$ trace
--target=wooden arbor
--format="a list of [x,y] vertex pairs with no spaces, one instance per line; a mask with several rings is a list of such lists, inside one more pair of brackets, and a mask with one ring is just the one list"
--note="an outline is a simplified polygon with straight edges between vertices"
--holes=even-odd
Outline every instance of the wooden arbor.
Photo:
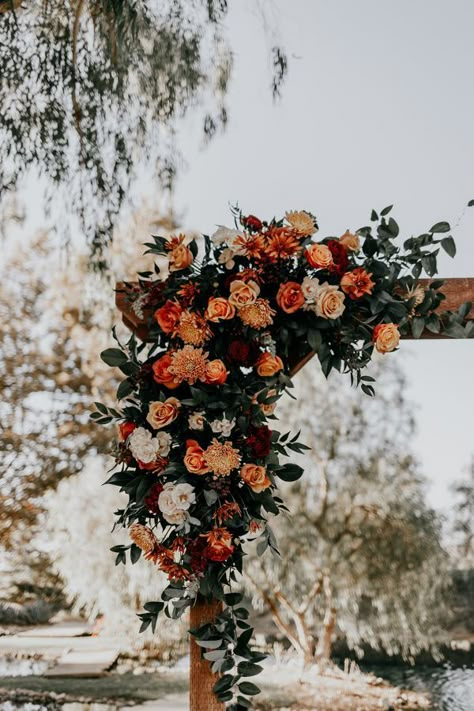
[[[190,643],[190,711],[224,711],[224,704],[218,702],[212,690],[218,676],[212,673],[208,662],[202,659],[201,650],[191,636]],[[444,311],[456,311],[464,302],[474,302],[474,278],[454,278],[446,279],[442,289],[446,298],[438,312],[440,314]],[[126,298],[126,284],[118,283],[116,287],[116,305],[121,313],[124,324],[138,336],[143,341],[149,340],[149,336],[146,321],[137,317]],[[197,603],[190,609],[190,628],[194,629],[213,620],[219,614],[221,607],[220,602],[209,602],[198,599]],[[314,352],[308,352],[302,356],[297,353],[290,371],[293,376],[314,356]],[[422,333],[421,338],[437,339],[446,337],[426,330]],[[474,310],[471,306],[470,312],[466,315],[466,320],[474,320]],[[420,280],[420,284],[426,286],[432,280]]]

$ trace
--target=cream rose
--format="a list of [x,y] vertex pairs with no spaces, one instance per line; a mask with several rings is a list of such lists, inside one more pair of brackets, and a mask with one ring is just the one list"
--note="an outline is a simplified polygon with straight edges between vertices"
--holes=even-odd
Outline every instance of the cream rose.
[[333,320],[339,318],[345,310],[344,299],[345,301],[345,295],[339,290],[337,285],[331,285],[327,283],[324,283],[318,288],[314,309],[317,316],[327,319]]
[[234,280],[230,286],[230,295],[228,301],[237,308],[254,303],[260,294],[260,288],[256,282],[251,279],[247,282],[240,280]]
[[312,303],[315,301],[320,284],[318,279],[309,277],[308,276],[304,278],[301,286],[303,294],[307,302]]
[[149,403],[149,411],[146,419],[154,429],[159,429],[166,426],[177,418],[180,405],[179,399],[173,397],[169,397],[164,402],[158,401]]
[[188,422],[190,429],[199,430],[204,430],[205,421],[204,412],[195,412],[188,416]]
[[397,325],[393,323],[384,323],[376,326],[373,331],[373,340],[376,350],[381,353],[387,353],[393,351],[399,346],[400,336]]

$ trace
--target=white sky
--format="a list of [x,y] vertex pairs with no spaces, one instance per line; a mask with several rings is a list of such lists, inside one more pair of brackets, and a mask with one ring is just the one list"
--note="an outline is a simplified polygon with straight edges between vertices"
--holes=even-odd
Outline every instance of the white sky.
[[[474,198],[474,41],[474,3],[470,0],[356,0],[299,0],[259,3],[248,1],[235,3],[227,23],[237,59],[229,97],[230,121],[227,131],[203,149],[198,120],[185,120],[180,139],[187,165],[178,181],[174,206],[184,212],[186,225],[210,232],[216,223],[230,224],[228,204],[238,202],[245,211],[269,218],[288,209],[308,209],[318,215],[321,237],[366,225],[371,211],[395,202],[394,214],[406,236],[422,232],[443,218],[454,223],[469,199]],[[473,433],[474,371],[474,341],[404,342],[396,357],[404,364],[410,379],[409,397],[418,404],[417,450],[425,472],[432,481],[430,501],[446,511],[450,503],[449,484],[469,462],[474,449]],[[440,273],[444,276],[474,276],[474,207],[454,233],[458,248],[457,259],[440,258]],[[270,79],[269,50],[275,38],[290,54],[290,67],[281,102],[274,106],[268,88]],[[268,21],[278,29],[275,37],[264,33],[259,7],[264,5]]]

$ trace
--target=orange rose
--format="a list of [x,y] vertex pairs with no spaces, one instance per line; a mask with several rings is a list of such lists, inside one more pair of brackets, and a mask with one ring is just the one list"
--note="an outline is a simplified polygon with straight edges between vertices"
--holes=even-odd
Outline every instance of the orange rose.
[[371,294],[375,284],[371,279],[372,274],[366,272],[366,270],[361,267],[357,267],[352,271],[345,273],[342,278],[340,284],[342,290],[352,299],[356,299],[360,298],[366,294]]
[[163,402],[159,401],[151,402],[149,405],[149,411],[146,419],[154,429],[160,429],[168,425],[177,418],[180,405],[178,398],[170,397]]
[[160,474],[167,466],[169,463],[169,459],[163,458],[158,455],[157,459],[151,462],[145,463],[140,460],[137,460],[139,467],[144,470],[152,471],[156,474]]
[[154,317],[163,332],[169,334],[175,330],[182,312],[181,306],[176,302],[168,300],[168,301],[154,313]]
[[315,243],[308,246],[305,253],[306,258],[308,262],[312,267],[326,269],[333,264],[333,256],[329,248],[323,244]]
[[207,546],[205,550],[205,554],[210,560],[222,562],[228,559],[232,554],[234,550],[233,539],[232,534],[225,528],[219,528],[216,527],[210,532],[202,536],[207,539]]
[[342,244],[347,251],[355,252],[360,249],[360,240],[358,235],[354,234],[347,230],[339,239],[340,244]]
[[274,356],[266,350],[259,357],[256,364],[257,372],[260,376],[265,377],[271,377],[281,370],[283,369],[283,362],[279,356]]
[[265,467],[253,464],[244,464],[240,471],[241,477],[245,483],[247,483],[254,492],[259,493],[271,486],[271,481],[266,472]]
[[205,382],[208,384],[222,384],[226,381],[228,373],[224,364],[219,358],[214,360],[210,361],[206,364],[206,369]]
[[152,366],[154,380],[159,384],[164,385],[169,389],[176,389],[180,384],[180,382],[175,380],[175,375],[169,372],[169,367],[172,361],[172,357],[170,353],[167,353],[154,362]]
[[171,250],[170,255],[170,270],[171,272],[184,269],[190,266],[193,260],[193,256],[191,250],[185,245],[182,243],[176,246]]
[[260,293],[260,288],[256,282],[252,280],[246,282],[240,279],[237,279],[231,283],[229,300],[230,304],[238,308],[255,302]]
[[376,326],[373,331],[373,340],[376,350],[381,353],[387,353],[393,351],[399,346],[400,336],[397,325],[393,323],[384,323]]
[[188,472],[199,475],[207,473],[210,471],[205,462],[203,455],[204,450],[201,447],[196,440],[187,440],[186,444],[187,448],[184,463]]
[[133,431],[136,427],[135,423],[129,422],[124,422],[118,425],[120,439],[124,442]]
[[217,322],[233,318],[235,314],[235,306],[226,299],[221,297],[212,297],[209,301],[204,315],[208,321]]
[[284,284],[281,284],[276,297],[277,302],[281,309],[287,313],[293,313],[302,307],[305,302],[305,298],[301,287],[298,283],[290,281]]

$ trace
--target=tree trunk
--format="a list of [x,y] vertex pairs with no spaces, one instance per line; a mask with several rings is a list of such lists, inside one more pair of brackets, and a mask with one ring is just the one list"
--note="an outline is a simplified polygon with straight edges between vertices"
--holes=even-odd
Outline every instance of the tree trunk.
[[332,645],[336,622],[336,617],[337,611],[333,604],[331,581],[326,575],[323,582],[326,599],[325,613],[321,633],[319,637],[316,652],[316,659],[319,665],[323,667],[327,665],[331,657]]

